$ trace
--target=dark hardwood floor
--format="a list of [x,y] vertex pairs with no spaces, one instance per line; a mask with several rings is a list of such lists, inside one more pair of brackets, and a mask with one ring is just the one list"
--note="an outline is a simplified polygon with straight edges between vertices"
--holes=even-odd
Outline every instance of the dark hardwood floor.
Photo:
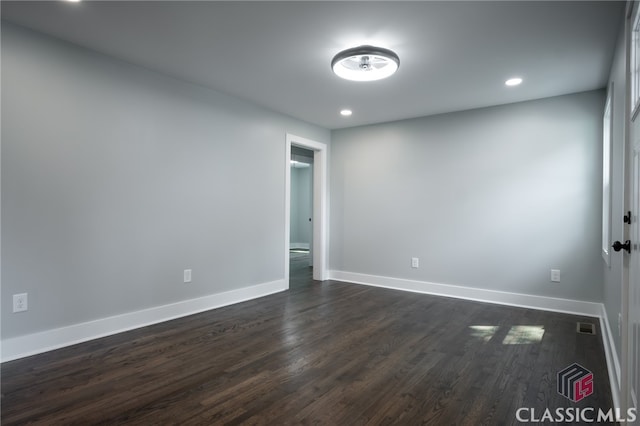
[[[540,416],[545,408],[572,407],[611,408],[611,397],[601,337],[576,333],[576,322],[595,319],[333,282],[318,283],[309,279],[310,267],[291,275],[307,274],[307,279],[297,278],[289,291],[2,364],[1,424],[209,425],[218,424],[324,424],[328,425],[385,424],[481,425],[516,424],[515,412],[520,407],[533,407]],[[594,393],[576,404],[556,392],[556,373],[575,361],[594,373]]]

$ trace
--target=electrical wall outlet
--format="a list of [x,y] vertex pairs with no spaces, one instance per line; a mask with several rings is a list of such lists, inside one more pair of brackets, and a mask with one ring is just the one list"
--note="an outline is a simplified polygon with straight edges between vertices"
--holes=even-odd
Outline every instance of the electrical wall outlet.
[[551,271],[550,281],[553,282],[559,283],[560,281],[560,270],[558,269],[551,269],[550,273]]
[[411,267],[414,268],[419,268],[419,258],[413,257],[411,260]]
[[192,270],[190,269],[185,269],[183,275],[183,279],[184,283],[190,283],[192,280]]
[[21,294],[17,294],[13,295],[13,313],[27,311],[28,309],[28,295],[27,293],[23,293]]

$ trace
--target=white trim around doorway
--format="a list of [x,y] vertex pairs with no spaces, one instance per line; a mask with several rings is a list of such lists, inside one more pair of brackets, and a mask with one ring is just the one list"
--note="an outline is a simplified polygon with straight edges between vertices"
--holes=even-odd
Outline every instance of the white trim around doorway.
[[285,162],[285,225],[284,248],[285,282],[288,289],[289,285],[290,218],[290,207],[291,173],[290,169],[291,147],[296,146],[314,151],[313,202],[313,279],[321,281],[328,279],[327,263],[328,231],[327,204],[327,192],[328,188],[327,179],[328,148],[326,144],[287,133],[286,137]]

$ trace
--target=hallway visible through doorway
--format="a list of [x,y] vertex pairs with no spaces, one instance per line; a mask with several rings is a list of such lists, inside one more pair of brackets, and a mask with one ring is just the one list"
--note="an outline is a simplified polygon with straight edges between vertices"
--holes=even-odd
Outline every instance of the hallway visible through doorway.
[[[285,281],[289,287],[290,249],[301,248],[308,248],[310,252],[309,258],[312,269],[313,280],[323,281],[328,279],[327,262],[327,232],[328,228],[327,213],[327,144],[300,137],[287,133],[286,138],[285,199],[285,222],[284,245]],[[295,209],[297,205],[295,198],[297,192],[295,188],[294,177],[294,170],[310,170],[308,182],[310,187],[309,196],[311,203],[310,215]],[[300,240],[300,235],[296,236],[293,232],[297,229],[306,228],[310,243]],[[303,164],[308,164],[308,167],[299,167]],[[304,227],[300,222],[304,222]]]
[[312,281],[313,269],[310,265],[310,253],[308,249],[290,249],[289,262],[290,280],[289,282],[290,288],[294,288],[306,283]]
[[314,172],[313,168],[314,162],[314,151],[292,145],[291,149],[290,206],[290,242],[289,257],[290,287],[294,285],[296,280],[301,279],[308,280],[312,279],[313,271],[312,260],[313,254],[313,212]]

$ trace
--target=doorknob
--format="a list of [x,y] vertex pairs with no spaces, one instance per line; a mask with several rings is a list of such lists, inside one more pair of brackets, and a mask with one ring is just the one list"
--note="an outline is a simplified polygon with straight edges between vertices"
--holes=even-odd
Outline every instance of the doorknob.
[[623,216],[623,222],[627,224],[631,224],[631,211],[628,212],[628,213]]
[[618,252],[623,249],[627,251],[629,253],[631,253],[630,240],[626,240],[624,244],[618,241],[615,241],[612,246],[614,250],[614,251]]

